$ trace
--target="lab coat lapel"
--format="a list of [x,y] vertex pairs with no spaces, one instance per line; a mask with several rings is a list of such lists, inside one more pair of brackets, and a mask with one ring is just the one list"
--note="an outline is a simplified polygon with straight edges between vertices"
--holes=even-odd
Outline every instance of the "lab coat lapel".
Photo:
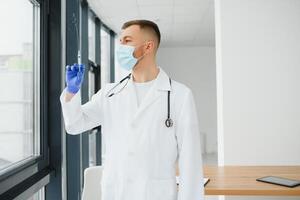
[[170,90],[169,78],[167,74],[159,67],[160,70],[156,80],[154,81],[153,85],[152,85],[144,98],[141,103],[140,106],[137,106],[136,92],[134,89],[133,83],[131,78],[131,83],[130,83],[132,91],[133,91],[132,96],[134,100],[134,104],[135,104],[137,108],[135,113],[132,119],[132,123],[136,123],[135,121],[140,118],[138,117],[144,112],[146,108],[150,107],[155,101],[159,99],[159,97],[165,94],[166,93],[161,91],[164,90]]

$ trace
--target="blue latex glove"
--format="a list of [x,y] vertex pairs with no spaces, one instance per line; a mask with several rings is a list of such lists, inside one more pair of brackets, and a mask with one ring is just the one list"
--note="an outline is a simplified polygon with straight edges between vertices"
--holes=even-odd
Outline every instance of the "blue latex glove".
[[70,66],[68,64],[66,67],[66,77],[67,91],[74,94],[78,92],[80,88],[83,81],[84,76],[85,66],[84,64],[80,64],[74,63],[74,64]]

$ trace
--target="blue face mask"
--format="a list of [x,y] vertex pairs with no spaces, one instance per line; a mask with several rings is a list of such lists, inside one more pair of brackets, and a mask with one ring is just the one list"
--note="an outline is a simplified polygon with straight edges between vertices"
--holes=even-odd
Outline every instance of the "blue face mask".
[[121,67],[129,71],[132,70],[132,69],[136,64],[143,56],[142,56],[139,58],[135,58],[133,55],[135,48],[134,46],[119,44],[117,49],[116,52],[116,56],[117,60]]

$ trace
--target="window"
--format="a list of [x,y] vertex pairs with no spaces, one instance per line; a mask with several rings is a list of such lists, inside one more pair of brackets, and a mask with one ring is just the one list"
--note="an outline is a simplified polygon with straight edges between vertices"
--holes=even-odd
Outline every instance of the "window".
[[[25,0],[0,1],[0,22],[1,26],[0,37],[0,117],[1,124],[0,129],[0,174],[4,174],[6,170],[19,166],[27,161],[40,154],[40,141],[39,100],[40,91],[39,87],[40,79],[39,75],[40,67],[39,55],[40,49],[40,43],[39,39],[40,31],[40,20],[39,5],[33,1]],[[12,14],[12,8],[14,9]]]
[[90,131],[89,136],[89,166],[96,166],[97,164],[97,155],[96,146],[97,148],[96,143],[97,139],[96,134],[100,134],[98,133],[98,129],[92,129],[94,130]]
[[93,13],[89,12],[88,23],[88,42],[89,56],[88,56],[90,61],[95,62],[95,54],[96,56],[95,51],[95,22],[94,18]]
[[[118,81],[120,80],[129,74],[129,71],[125,70],[125,69],[120,67],[118,61],[117,62],[117,58],[115,55],[115,80]],[[115,51],[118,47],[119,43],[119,37],[115,37],[114,40],[116,49],[115,47]]]
[[[93,12],[89,10],[88,25],[88,45],[89,53],[88,80],[88,91],[89,101],[96,92],[96,76],[98,76],[96,68],[96,46],[96,29],[95,16]],[[88,148],[89,154],[89,166],[96,166],[97,164],[97,155],[96,151],[97,145],[97,139],[96,135],[98,131],[97,130],[99,129],[96,128],[89,131],[89,138],[88,136],[89,144],[89,150]]]
[[[89,131],[89,166],[95,166],[97,162],[96,153],[96,144],[97,140],[96,139],[97,129],[92,129],[94,130]],[[93,72],[93,66],[94,66],[91,62],[89,66],[88,77],[88,85],[89,95],[89,99],[91,99],[91,98],[95,93],[96,86],[95,85],[95,72]]]
[[110,50],[110,35],[107,29],[102,26],[101,29],[101,85],[103,85],[106,83],[110,82],[110,57],[111,59]]
[[44,187],[42,188],[36,193],[34,195],[28,199],[26,200],[44,200],[45,198],[45,188]]
[[[89,95],[89,100],[91,100],[91,98],[95,93],[95,76],[94,72],[91,71],[93,70],[89,70],[88,73],[88,87],[89,85],[88,89],[89,93],[88,91]],[[92,66],[89,66],[89,68],[92,68]]]
[[[110,54],[111,46],[111,35],[109,34],[109,30],[104,26],[102,24],[100,33],[101,39],[100,38],[101,44],[101,84],[102,86],[111,81],[110,79],[110,75],[111,69],[110,71],[111,65],[110,60],[112,55]],[[101,144],[101,151],[102,153],[101,155],[102,165],[105,161],[105,153],[106,155],[105,146],[105,139],[106,138],[102,137]]]

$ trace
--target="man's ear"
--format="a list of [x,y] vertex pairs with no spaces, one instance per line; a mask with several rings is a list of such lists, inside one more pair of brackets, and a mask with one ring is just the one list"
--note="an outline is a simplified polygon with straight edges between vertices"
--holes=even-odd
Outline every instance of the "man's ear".
[[154,41],[152,40],[151,40],[147,42],[146,49],[148,51],[154,51],[155,47]]

